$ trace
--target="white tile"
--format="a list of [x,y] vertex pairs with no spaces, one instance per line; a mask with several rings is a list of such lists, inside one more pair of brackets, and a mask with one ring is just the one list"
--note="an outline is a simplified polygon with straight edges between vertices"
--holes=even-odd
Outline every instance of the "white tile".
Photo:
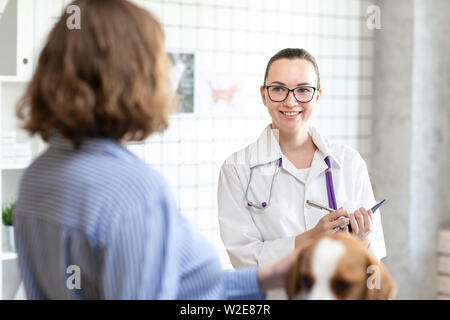
[[199,49],[210,50],[214,49],[215,47],[215,43],[214,39],[215,39],[213,30],[209,29],[201,29],[197,31],[198,35],[198,40],[197,44]]
[[200,187],[196,190],[198,190],[198,206],[202,207],[209,206],[215,206],[217,202],[217,198],[216,189],[211,187]]
[[179,50],[181,46],[181,37],[180,28],[176,27],[166,26],[164,29],[165,33],[166,47],[170,50]]
[[347,19],[335,19],[335,24],[334,22],[335,28],[334,33],[341,36],[348,36],[349,24]]
[[189,140],[190,141],[194,140],[198,138],[197,122],[195,119],[191,119],[185,118],[180,121],[179,126],[179,133],[181,141]]
[[198,19],[200,28],[201,27],[211,27],[211,28],[215,26],[215,12],[213,8],[209,7],[205,7],[201,6],[200,8],[199,6],[199,12]]
[[164,24],[173,25],[180,25],[181,21],[180,11],[181,7],[179,4],[168,3],[164,3],[163,6],[163,22]]
[[198,153],[198,158],[200,162],[211,162],[214,158],[214,147],[212,143],[210,142],[199,142],[197,147]]
[[[359,117],[358,100],[356,99],[352,99],[348,100],[346,104],[347,104],[347,108],[348,112],[349,115],[355,118],[357,118]],[[359,123],[359,120],[358,121]]]
[[253,9],[261,9],[263,6],[264,5],[262,1],[258,0],[247,0],[247,5],[250,10]]
[[247,17],[248,11],[239,8],[235,8],[234,10],[233,8],[231,15],[231,19],[232,29],[235,30],[243,30],[247,29],[247,21],[248,21]]
[[356,40],[347,40],[347,54],[352,57],[360,56],[360,44],[359,40],[355,39]]
[[348,8],[348,14],[352,16],[359,16],[362,14],[361,9],[361,2],[358,0],[350,0]]
[[320,26],[321,34],[328,35],[332,35],[336,34],[336,19],[329,17],[324,17],[320,19]]
[[[195,208],[197,205],[196,193],[196,189],[194,188],[180,188],[179,193],[179,203],[181,210],[186,209]],[[183,185],[190,185],[189,181],[181,181],[180,179],[180,184]]]
[[221,31],[219,30],[215,32],[215,46],[216,50],[221,51],[229,51],[231,46],[231,32],[229,31]]
[[353,96],[357,96],[359,93],[359,87],[360,83],[359,83],[358,79],[350,79],[346,81],[348,86],[348,91],[349,95]]
[[308,37],[307,40],[307,51],[310,52],[313,56],[317,56],[318,51],[319,53],[320,47],[319,42],[319,38],[315,37]]
[[280,21],[280,31],[283,32],[291,32],[295,30],[291,30],[292,21],[291,23],[291,21],[293,17],[292,14],[288,13],[283,13],[279,15]]
[[335,0],[321,0],[319,4],[320,6],[320,13],[326,15],[334,15],[335,13],[335,7],[339,2]]
[[335,44],[336,42],[335,51],[335,55],[340,56],[347,56],[348,54],[348,40],[340,38],[337,38]]
[[160,164],[162,163],[162,159],[161,148],[160,144],[147,144],[145,148],[145,158],[147,163],[154,164]]
[[197,33],[194,29],[190,28],[182,28],[181,31],[181,48],[188,51],[194,51],[197,45],[197,38],[196,40]]
[[197,4],[198,0],[182,0],[183,4],[190,4],[194,5]]
[[162,159],[164,163],[169,164],[177,164],[180,154],[180,150],[179,146],[175,143],[168,143],[162,145]]
[[351,59],[347,60],[347,66],[348,70],[347,72],[348,76],[354,77],[358,77],[361,75],[360,64],[361,62],[357,59]]
[[338,0],[340,1],[336,1],[335,10],[335,14],[338,15],[345,16],[343,15],[348,15],[349,5],[349,1],[347,0]]
[[[347,64],[346,60],[342,59],[340,59],[335,61],[335,74],[341,76],[346,75],[347,71]],[[336,56],[336,52],[335,50],[335,54]]]
[[227,73],[231,68],[231,57],[229,54],[220,52],[215,54],[215,58],[214,71],[216,72],[223,73]]
[[[280,22],[278,16],[278,15],[279,14],[268,11],[266,11],[262,13],[262,23],[263,29],[264,31],[273,32],[280,30]],[[250,24],[252,23],[249,18],[249,30],[250,28]],[[251,18],[255,19],[255,15]],[[253,27],[250,29],[255,30]]]
[[[334,54],[336,45],[335,43],[335,39],[326,39],[325,41],[321,41],[320,52],[321,56],[322,55],[330,56]],[[320,68],[323,66],[319,65],[319,69]]]
[[235,31],[231,33],[231,37],[230,41],[231,41],[230,45],[230,49],[233,51],[241,51],[247,48],[248,40],[250,37],[247,32]]
[[214,173],[211,166],[207,165],[203,165],[205,166],[200,166],[197,172],[198,176],[197,177],[198,184],[202,185],[209,184],[216,184],[219,178],[219,176]]
[[146,1],[144,4],[144,8],[145,8],[151,13],[153,17],[159,21],[161,24],[162,20],[162,5],[160,2],[152,1]]
[[231,8],[217,8],[215,11],[216,15],[215,17],[216,27],[222,29],[229,29],[231,28],[232,18],[232,12]]
[[248,6],[248,0],[229,0],[230,4],[235,8],[247,8]]
[[188,164],[195,163],[199,160],[198,157],[198,147],[196,143],[186,142],[181,142],[178,146],[179,150],[179,154],[178,163],[181,164]]
[[358,37],[361,35],[361,30],[364,25],[365,28],[365,24],[362,23],[361,20],[357,19],[350,19],[348,20],[349,26],[349,32],[348,34],[349,36]]
[[210,6],[214,6],[216,4],[216,0],[197,0],[198,4],[200,4],[201,6],[201,4]]
[[308,12],[315,13],[320,13],[319,1],[315,0],[307,0],[307,4]]
[[192,27],[197,26],[198,17],[197,16],[198,13],[195,6],[189,5],[182,5],[181,8],[181,24],[184,26],[190,26]]

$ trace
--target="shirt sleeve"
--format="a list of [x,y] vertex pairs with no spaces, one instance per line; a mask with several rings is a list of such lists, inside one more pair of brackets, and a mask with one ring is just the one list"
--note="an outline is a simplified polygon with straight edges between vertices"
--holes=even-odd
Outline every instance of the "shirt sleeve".
[[248,300],[258,300],[265,299],[266,295],[261,293],[260,290],[257,279],[257,267],[251,267],[249,268],[243,268],[235,270],[224,270],[224,279],[225,297],[226,299],[235,300],[245,299]]
[[[364,208],[368,209],[372,207],[376,202],[367,168],[366,163],[358,153],[358,161],[356,172],[357,172],[356,179],[357,179],[355,192],[357,196],[356,198],[359,204],[360,202]],[[379,263],[382,258],[386,256],[386,251],[381,218],[381,211],[379,208],[373,215],[373,227],[372,231],[369,235],[370,242],[368,250]]]
[[294,250],[295,246],[295,236],[281,238],[274,240],[265,241],[254,223],[246,205],[245,192],[236,170],[235,165],[224,162],[220,172],[218,187],[218,206],[220,233],[231,262],[235,268],[241,267],[270,265],[280,260]]

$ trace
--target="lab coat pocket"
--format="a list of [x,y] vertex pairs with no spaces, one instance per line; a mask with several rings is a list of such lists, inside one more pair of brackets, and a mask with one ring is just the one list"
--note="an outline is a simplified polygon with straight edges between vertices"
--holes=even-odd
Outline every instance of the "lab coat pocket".
[[261,209],[251,208],[250,210],[252,217],[253,221],[263,237],[264,240],[272,240],[277,239],[285,235],[287,231],[287,227],[293,225],[286,222],[287,213],[289,209],[285,207],[285,204],[273,201],[267,208]]

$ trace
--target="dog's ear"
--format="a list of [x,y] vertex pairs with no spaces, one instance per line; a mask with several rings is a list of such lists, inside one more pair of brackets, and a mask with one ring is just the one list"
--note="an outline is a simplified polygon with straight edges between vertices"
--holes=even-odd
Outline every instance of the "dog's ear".
[[368,275],[366,283],[366,300],[390,300],[395,298],[396,292],[396,288],[395,284],[393,280],[382,263],[378,263],[368,252],[368,263],[366,271]]
[[288,271],[285,278],[285,287],[288,299],[290,300],[301,290],[300,283],[300,264],[302,255],[302,251],[298,252],[298,253],[296,258],[290,269]]

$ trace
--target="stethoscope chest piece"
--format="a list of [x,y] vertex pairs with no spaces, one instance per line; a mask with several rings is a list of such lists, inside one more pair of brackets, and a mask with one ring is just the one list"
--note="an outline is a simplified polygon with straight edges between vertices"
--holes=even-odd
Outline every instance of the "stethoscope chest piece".
[[275,170],[273,174],[271,184],[269,191],[269,197],[267,202],[265,201],[261,202],[261,204],[257,204],[253,202],[252,202],[248,199],[248,195],[249,187],[250,187],[253,174],[253,170],[257,167],[261,166],[262,165],[258,165],[250,168],[250,174],[249,181],[247,185],[245,196],[247,203],[248,207],[253,207],[259,209],[264,209],[270,206],[271,202],[273,187],[274,187],[275,179],[277,176],[279,172],[282,162],[282,158],[277,159],[277,164]]

